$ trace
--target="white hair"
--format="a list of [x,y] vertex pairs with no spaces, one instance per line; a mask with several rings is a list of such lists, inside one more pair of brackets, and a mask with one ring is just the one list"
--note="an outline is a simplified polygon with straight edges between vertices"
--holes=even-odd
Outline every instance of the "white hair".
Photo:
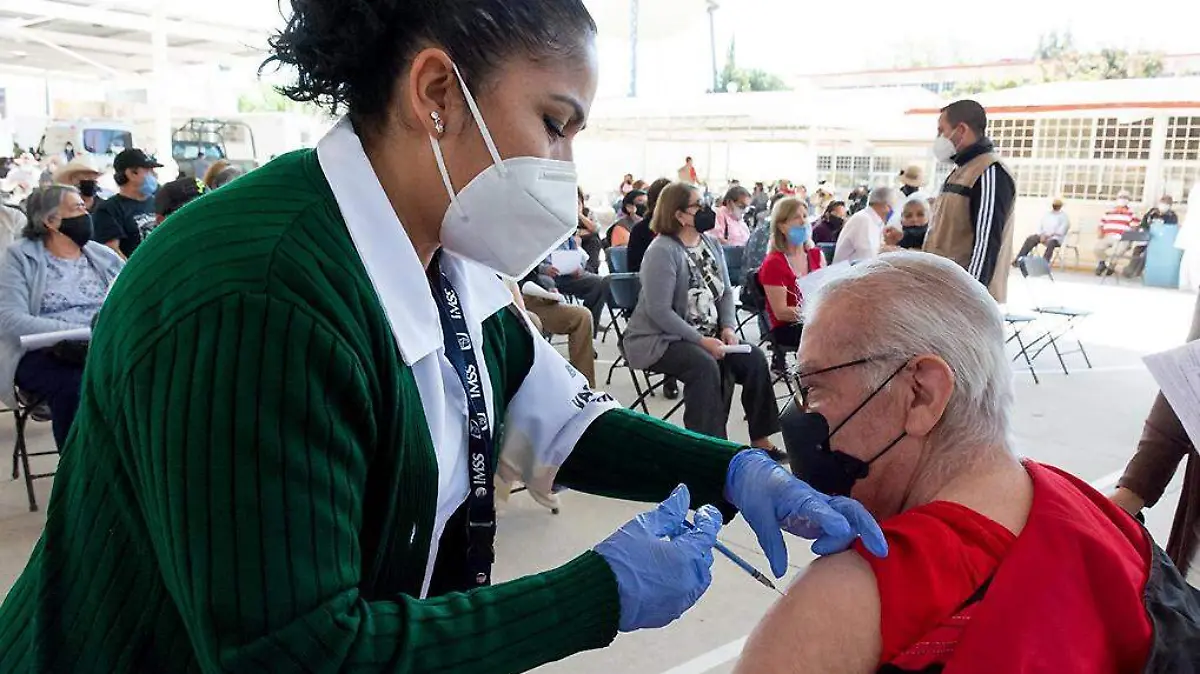
[[894,192],[892,188],[885,186],[882,186],[872,189],[868,196],[868,205],[883,204],[892,204],[894,200]]
[[826,282],[807,297],[803,309],[806,323],[826,304],[855,307],[860,318],[852,328],[858,357],[877,357],[886,360],[865,366],[871,389],[880,384],[901,361],[923,355],[936,355],[946,362],[955,376],[954,389],[938,426],[934,429],[937,445],[950,450],[989,446],[1008,446],[1013,399],[1013,372],[1005,350],[1004,320],[1000,309],[983,285],[952,261],[924,252],[895,252],[856,265]]

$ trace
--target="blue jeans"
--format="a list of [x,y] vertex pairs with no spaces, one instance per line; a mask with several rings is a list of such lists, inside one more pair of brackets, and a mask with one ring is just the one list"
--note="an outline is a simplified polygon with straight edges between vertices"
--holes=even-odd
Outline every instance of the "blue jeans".
[[28,352],[17,365],[16,383],[19,388],[48,405],[52,418],[52,431],[60,452],[64,446],[80,402],[83,366],[66,363],[56,358],[46,349]]

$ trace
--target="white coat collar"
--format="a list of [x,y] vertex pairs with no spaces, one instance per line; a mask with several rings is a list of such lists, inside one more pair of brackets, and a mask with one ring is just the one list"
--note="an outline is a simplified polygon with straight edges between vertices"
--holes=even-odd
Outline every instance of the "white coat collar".
[[[429,290],[426,274],[413,246],[388,199],[348,118],[344,116],[319,143],[316,150],[319,163],[334,195],[347,227],[389,322],[405,363],[411,366],[443,346],[438,310]],[[442,260],[442,267],[462,298],[467,319],[477,325],[513,300],[511,294],[495,274],[480,265],[446,254]]]

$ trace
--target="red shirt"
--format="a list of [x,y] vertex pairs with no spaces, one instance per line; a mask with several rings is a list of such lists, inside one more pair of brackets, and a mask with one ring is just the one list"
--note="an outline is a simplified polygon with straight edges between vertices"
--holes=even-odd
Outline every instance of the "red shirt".
[[[787,307],[796,307],[800,305],[801,298],[797,284],[799,277],[793,269],[785,253],[772,250],[764,259],[758,273],[759,281],[765,288],[769,286],[782,287],[787,290]],[[814,271],[822,267],[824,263],[823,255],[819,248],[813,247],[807,251],[809,270]],[[771,330],[786,323],[777,319],[768,301],[767,312]]]
[[1050,466],[1024,461],[1034,487],[1033,502],[1025,527],[1017,537],[988,519],[961,506],[936,502],[907,512],[881,523],[891,549],[886,560],[875,559],[857,543],[855,550],[871,565],[877,580],[881,604],[882,661],[905,671],[943,671],[947,674],[995,674],[1069,672],[1116,674],[1142,671],[1151,650],[1153,632],[1145,601],[1151,566],[1149,535],[1133,518],[1087,484]]
[[1102,216],[1101,223],[1102,236],[1106,237],[1111,236],[1119,236],[1130,230],[1136,221],[1136,217],[1128,207],[1118,205]]

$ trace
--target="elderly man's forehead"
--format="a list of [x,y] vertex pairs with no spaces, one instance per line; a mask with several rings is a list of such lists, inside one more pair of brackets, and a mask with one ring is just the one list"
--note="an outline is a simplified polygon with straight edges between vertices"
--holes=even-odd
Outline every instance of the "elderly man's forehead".
[[799,357],[800,371],[826,367],[835,359],[850,356],[859,357],[856,335],[860,335],[870,313],[869,302],[847,301],[834,295],[819,304],[804,329]]

